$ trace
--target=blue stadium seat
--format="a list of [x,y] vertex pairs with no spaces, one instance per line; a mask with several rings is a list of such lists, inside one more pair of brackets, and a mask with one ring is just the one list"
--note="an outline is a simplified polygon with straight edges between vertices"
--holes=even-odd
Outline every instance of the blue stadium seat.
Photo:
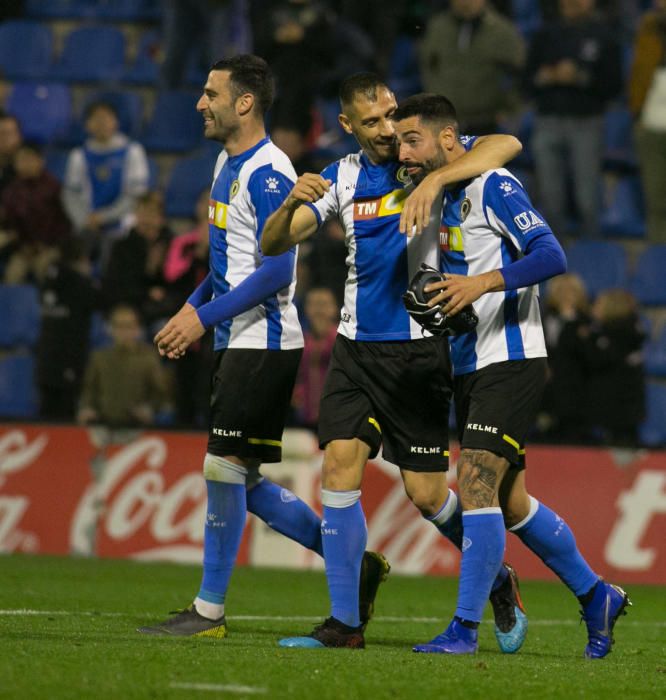
[[[648,343],[645,349],[645,371],[649,376],[666,377],[666,326],[664,326],[657,338]],[[666,421],[666,414],[664,418]]]
[[64,179],[69,151],[66,149],[49,149],[46,153],[46,166],[48,171],[53,175],[62,183]]
[[59,80],[85,82],[112,81],[120,77],[124,69],[125,53],[125,38],[122,31],[112,26],[86,26],[72,30],[66,37],[60,61],[55,67],[53,73]]
[[157,162],[153,157],[147,156],[149,174],[148,179],[148,190],[154,190],[159,188],[159,174],[160,176],[159,167]]
[[28,354],[13,354],[0,358],[0,417],[7,418],[32,418],[38,415],[38,403],[35,385],[35,363],[33,357]]
[[529,37],[541,24],[542,20],[540,4],[539,0],[511,0],[511,12],[513,19],[519,30],[525,37]]
[[146,126],[141,140],[147,149],[156,151],[177,152],[192,150],[200,144],[203,138],[203,120],[196,110],[197,96],[190,92],[176,90],[162,92],[158,96],[152,117]]
[[31,20],[11,20],[0,23],[0,68],[5,78],[11,81],[15,80],[38,79],[48,74],[51,66],[53,50],[53,38],[51,30],[48,26]]
[[162,11],[163,0],[93,0],[96,7],[96,18],[102,20],[130,22],[143,21],[156,21],[160,19]]
[[54,83],[43,83],[30,82],[26,83],[15,83],[12,89],[7,102],[7,111],[18,119],[24,138],[44,143],[52,142],[66,133],[70,123],[72,110],[70,89],[65,85]]
[[604,165],[608,168],[634,170],[638,164],[632,138],[633,130],[633,121],[630,111],[625,107],[614,107],[607,110],[604,116]]
[[46,2],[43,0],[26,0],[25,12],[27,16],[32,17],[48,19],[79,19],[94,17],[94,4],[93,0],[49,0]]
[[656,382],[647,382],[646,391],[646,419],[640,427],[639,432],[640,439],[643,444],[650,446],[657,446],[666,444],[666,385]]
[[40,330],[40,302],[38,290],[33,285],[0,285],[0,348],[12,348],[20,346],[33,346],[37,341]]
[[567,250],[568,271],[579,274],[584,281],[590,296],[594,297],[601,291],[612,288],[621,288],[627,286],[627,262],[625,250],[620,244],[602,241],[579,241],[570,246]]
[[90,351],[110,346],[113,341],[108,329],[107,324],[101,312],[92,313],[89,337]]
[[620,177],[607,175],[604,179],[603,203],[600,221],[601,231],[606,236],[634,237],[639,238],[645,236],[645,223],[640,178],[636,175],[625,175]]
[[140,85],[154,85],[158,80],[160,71],[160,67],[157,61],[157,55],[159,54],[161,42],[159,33],[153,30],[150,30],[143,33],[139,40],[136,56],[132,65],[127,68],[123,76],[123,82]]
[[666,305],[666,245],[652,245],[641,254],[638,259],[635,273],[633,277],[631,289],[641,304],[648,305]]
[[215,163],[215,157],[205,156],[197,156],[181,160],[172,169],[166,189],[165,197],[166,203],[166,215],[176,217],[193,217],[195,212],[195,205],[203,189],[210,189],[213,170]]
[[421,91],[420,73],[416,41],[411,37],[404,35],[400,35],[395,40],[389,62],[387,81],[388,85],[394,92],[399,100]]

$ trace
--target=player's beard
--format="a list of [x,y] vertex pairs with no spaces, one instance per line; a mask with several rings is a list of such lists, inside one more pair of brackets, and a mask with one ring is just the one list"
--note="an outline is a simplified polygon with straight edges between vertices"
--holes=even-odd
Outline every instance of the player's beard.
[[[436,153],[432,158],[426,159],[421,162],[410,162],[404,164],[408,169],[409,177],[416,186],[430,173],[442,167],[447,164],[446,156],[444,151],[439,144],[436,144]],[[418,168],[418,170],[409,170],[412,168]]]

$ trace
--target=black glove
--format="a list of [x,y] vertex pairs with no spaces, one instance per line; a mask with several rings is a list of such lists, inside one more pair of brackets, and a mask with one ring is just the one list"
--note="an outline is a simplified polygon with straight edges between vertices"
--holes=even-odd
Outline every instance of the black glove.
[[423,262],[419,269],[410,282],[408,289],[402,296],[405,307],[412,318],[424,329],[437,336],[448,335],[457,335],[469,332],[475,328],[478,323],[478,317],[472,305],[468,305],[457,314],[453,316],[445,315],[439,306],[428,307],[426,303],[440,292],[436,291],[428,292],[423,291],[426,285],[446,279],[445,275]]

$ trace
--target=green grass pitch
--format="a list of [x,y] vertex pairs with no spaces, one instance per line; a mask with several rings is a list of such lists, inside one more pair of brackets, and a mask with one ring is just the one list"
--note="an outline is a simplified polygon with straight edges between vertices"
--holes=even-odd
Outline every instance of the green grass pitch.
[[585,627],[578,624],[577,603],[561,584],[524,582],[521,587],[531,622],[526,644],[517,655],[500,654],[489,622],[481,625],[479,655],[459,658],[412,654],[411,644],[428,640],[443,629],[455,606],[456,580],[392,575],[380,589],[375,617],[366,632],[367,650],[290,650],[277,647],[279,637],[305,633],[328,612],[323,573],[240,568],[234,574],[227,602],[229,635],[225,640],[149,637],[136,633],[137,626],[163,619],[170,610],[189,604],[199,585],[200,567],[120,561],[18,556],[0,556],[0,698],[231,698],[348,699],[413,698],[454,699],[535,698],[666,698],[666,591],[665,587],[629,586],[634,606],[617,622],[615,651],[602,662],[582,659],[586,638]]

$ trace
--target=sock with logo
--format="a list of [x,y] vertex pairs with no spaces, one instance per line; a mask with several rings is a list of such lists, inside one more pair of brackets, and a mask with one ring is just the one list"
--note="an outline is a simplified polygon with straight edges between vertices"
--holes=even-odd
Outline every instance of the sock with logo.
[[198,598],[214,605],[223,606],[230,578],[237,556],[246,520],[246,489],[244,483],[227,483],[210,480],[206,480],[208,496],[208,503],[204,535],[203,576]]
[[534,498],[530,497],[531,505],[529,513],[525,519],[509,529],[553,571],[557,574],[576,596],[583,596],[595,586],[599,579],[579,552],[573,532],[562,518]]
[[362,559],[367,541],[367,527],[360,500],[361,491],[332,491],[322,488],[323,518],[321,524],[323,547],[327,580],[331,605],[331,616],[343,623],[354,628],[360,626],[359,611],[359,582]]
[[499,507],[476,509],[463,512],[463,534],[462,555],[459,584],[458,602],[455,615],[462,620],[472,622],[480,622],[494,581],[502,564],[506,538],[502,513]]
[[[448,496],[444,504],[436,515],[425,518],[433,523],[442,534],[458,549],[462,550],[463,532],[462,506],[455,492],[449,489]],[[492,592],[500,587],[508,575],[506,568],[502,566],[492,586]]]
[[264,477],[263,479],[247,490],[247,510],[263,520],[269,527],[323,556],[321,529],[321,518],[304,502],[287,489],[279,486]]

